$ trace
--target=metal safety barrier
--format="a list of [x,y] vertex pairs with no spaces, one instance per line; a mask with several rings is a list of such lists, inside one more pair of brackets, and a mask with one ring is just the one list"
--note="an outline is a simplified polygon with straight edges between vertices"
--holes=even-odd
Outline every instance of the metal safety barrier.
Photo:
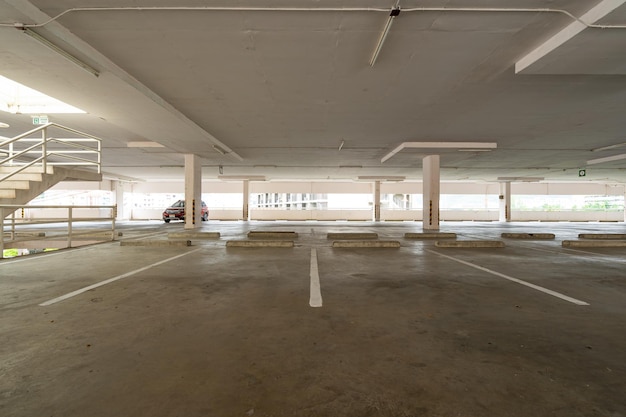
[[[73,247],[76,240],[80,239],[103,240],[112,241],[116,239],[115,224],[117,206],[63,205],[0,205],[0,259],[4,258],[4,252],[7,245],[19,246],[27,242],[47,241],[59,245],[63,242],[65,248]],[[41,225],[48,225],[42,233]]]
[[[40,168],[43,173],[47,172],[48,166],[72,166],[93,167],[99,175],[101,171],[101,139],[91,135],[54,123],[48,123],[0,143],[0,167],[11,167],[9,171],[0,173],[0,183],[32,167]],[[59,137],[58,132],[65,136],[69,133],[77,137]]]

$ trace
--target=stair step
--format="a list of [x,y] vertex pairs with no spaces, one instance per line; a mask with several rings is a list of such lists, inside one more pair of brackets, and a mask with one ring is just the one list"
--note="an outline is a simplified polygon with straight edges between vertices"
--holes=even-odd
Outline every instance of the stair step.
[[0,182],[0,189],[29,189],[30,187],[30,182],[26,180],[8,180]]
[[[40,174],[44,172],[43,167],[39,166],[32,166],[34,167],[29,167],[24,169],[21,173],[38,173]],[[19,166],[11,166],[5,165],[7,166],[0,166],[0,173],[10,173],[15,171],[15,170],[19,169]],[[46,173],[50,174],[54,173],[54,167],[52,166],[47,166]]]
[[[2,182],[11,181],[42,181],[42,173],[19,173],[12,176],[7,180]],[[0,178],[4,177],[4,173],[0,173]]]
[[5,190],[0,189],[0,198],[15,198],[16,196],[16,191],[15,189]]

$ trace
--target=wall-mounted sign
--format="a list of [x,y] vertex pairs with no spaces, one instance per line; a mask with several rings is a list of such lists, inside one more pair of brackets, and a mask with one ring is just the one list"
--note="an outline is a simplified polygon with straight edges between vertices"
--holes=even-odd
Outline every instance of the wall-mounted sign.
[[41,116],[32,116],[33,125],[44,125],[49,123],[49,119],[48,116],[44,115],[39,115]]

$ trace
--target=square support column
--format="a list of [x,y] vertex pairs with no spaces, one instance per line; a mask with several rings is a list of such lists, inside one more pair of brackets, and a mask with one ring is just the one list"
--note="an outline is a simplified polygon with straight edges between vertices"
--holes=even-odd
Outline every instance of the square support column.
[[124,192],[123,183],[120,181],[112,181],[112,186],[114,193],[114,203],[116,206],[115,220],[124,220],[124,209],[123,200]]
[[431,155],[423,158],[423,229],[428,230],[439,230],[440,179],[440,155]]
[[243,183],[243,208],[242,217],[243,221],[248,221],[249,219],[249,180],[244,180]]
[[373,220],[376,222],[380,222],[381,213],[380,200],[380,181],[375,181],[374,186],[374,203]]
[[196,155],[192,154],[185,154],[185,229],[192,229],[200,227],[202,206],[201,199],[201,187],[202,183],[200,158]]
[[511,222],[511,182],[500,182],[499,209],[499,222]]

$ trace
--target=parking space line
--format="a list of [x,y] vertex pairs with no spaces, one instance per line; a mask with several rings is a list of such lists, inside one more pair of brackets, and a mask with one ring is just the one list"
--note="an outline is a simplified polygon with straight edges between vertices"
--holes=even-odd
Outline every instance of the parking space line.
[[310,298],[309,305],[312,307],[322,307],[322,301],[321,290],[318,267],[317,253],[315,248],[311,248],[311,253],[310,278]]
[[489,269],[454,257],[430,250],[426,250],[426,252],[432,253],[437,255],[474,268],[508,280],[534,289],[553,296],[577,305],[589,305],[589,303],[576,299],[552,290],[506,275]]
[[163,264],[177,259],[194,253],[202,249],[203,248],[199,248],[158,262],[157,262],[138,269],[112,278],[100,282],[77,290],[39,304],[39,306],[48,306],[81,294],[92,289],[94,289],[144,271]]

